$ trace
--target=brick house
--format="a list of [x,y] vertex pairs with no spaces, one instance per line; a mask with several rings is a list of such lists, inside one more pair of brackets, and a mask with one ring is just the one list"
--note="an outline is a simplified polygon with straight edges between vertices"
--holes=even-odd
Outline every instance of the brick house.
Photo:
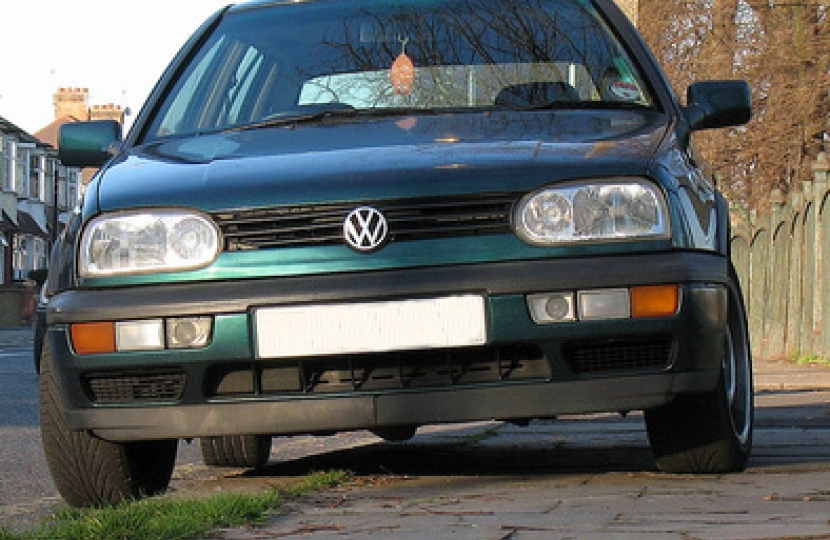
[[37,139],[8,120],[0,116],[0,213],[0,284],[0,288],[27,279],[30,271],[46,268],[49,248],[52,240],[59,227],[60,217],[75,205],[80,171],[63,167],[59,164],[55,148]]

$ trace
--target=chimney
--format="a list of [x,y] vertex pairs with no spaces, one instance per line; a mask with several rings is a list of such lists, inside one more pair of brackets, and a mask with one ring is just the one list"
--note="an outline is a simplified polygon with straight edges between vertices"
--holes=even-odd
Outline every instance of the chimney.
[[54,95],[55,118],[70,117],[80,121],[85,121],[89,119],[88,97],[89,93],[88,88],[77,88],[61,87]]
[[121,106],[110,103],[105,105],[93,105],[90,111],[90,120],[114,120],[122,124],[124,120],[124,112]]

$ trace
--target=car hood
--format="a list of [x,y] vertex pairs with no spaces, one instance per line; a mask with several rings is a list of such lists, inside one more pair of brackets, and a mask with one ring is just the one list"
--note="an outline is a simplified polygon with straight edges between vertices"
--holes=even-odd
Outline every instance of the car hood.
[[127,149],[100,172],[94,185],[99,211],[152,206],[187,206],[209,211],[291,204],[371,200],[477,192],[520,192],[548,183],[595,176],[642,176],[668,128],[668,117],[655,111],[566,111],[420,116],[362,121],[333,119],[329,121],[223,132],[162,141]]

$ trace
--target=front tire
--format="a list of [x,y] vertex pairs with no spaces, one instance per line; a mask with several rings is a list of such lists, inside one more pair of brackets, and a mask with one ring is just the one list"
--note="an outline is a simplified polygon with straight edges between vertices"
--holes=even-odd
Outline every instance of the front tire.
[[63,416],[59,390],[48,342],[43,348],[41,363],[42,370],[39,378],[42,440],[46,458],[52,477],[59,492],[68,504],[75,507],[100,507],[116,505],[124,501],[160,494],[168,487],[175,463],[177,448],[177,440],[116,443],[101,439],[87,431],[71,431]]
[[236,436],[204,437],[200,439],[203,460],[207,466],[239,468],[261,468],[269,461],[272,442],[272,437],[268,435],[238,435]]
[[754,418],[754,398],[749,338],[743,302],[735,279],[729,294],[727,326],[721,372],[717,386],[712,392],[679,396],[669,404],[645,412],[648,435],[657,466],[663,472],[683,474],[710,474],[739,472],[745,469],[751,452]]

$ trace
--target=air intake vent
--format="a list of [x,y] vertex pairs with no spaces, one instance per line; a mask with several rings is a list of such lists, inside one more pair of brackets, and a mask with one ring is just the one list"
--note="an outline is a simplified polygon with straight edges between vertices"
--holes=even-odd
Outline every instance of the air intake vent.
[[128,404],[140,402],[175,402],[181,399],[184,391],[186,378],[183,372],[168,372],[126,374],[122,373],[97,373],[87,374],[84,378],[85,387],[91,401],[98,404]]
[[671,364],[673,357],[673,339],[670,335],[646,338],[612,339],[572,342],[567,345],[564,350],[566,361],[573,371],[577,373],[591,373],[613,371],[642,370],[647,369],[665,369]]

